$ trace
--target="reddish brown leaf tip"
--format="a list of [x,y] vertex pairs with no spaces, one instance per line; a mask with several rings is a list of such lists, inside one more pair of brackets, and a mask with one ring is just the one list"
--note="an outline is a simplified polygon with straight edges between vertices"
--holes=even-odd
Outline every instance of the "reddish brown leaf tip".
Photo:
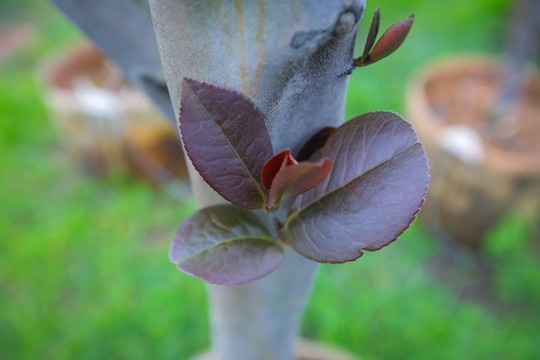
[[388,28],[375,45],[369,56],[368,60],[369,64],[378,61],[386,57],[398,49],[404,41],[409,33],[413,24],[415,16],[415,12],[409,17],[397,22]]
[[291,165],[281,168],[275,176],[271,186],[269,196],[267,201],[267,205],[272,205],[277,208],[283,196],[295,196],[303,193],[311,189],[321,183],[326,177],[332,168],[333,162],[330,158],[323,158],[316,162],[310,162],[306,161]]
[[261,175],[263,186],[268,189],[270,189],[273,181],[277,173],[284,167],[294,165],[299,163],[292,157],[290,149],[287,149],[283,151],[270,158],[264,166]]

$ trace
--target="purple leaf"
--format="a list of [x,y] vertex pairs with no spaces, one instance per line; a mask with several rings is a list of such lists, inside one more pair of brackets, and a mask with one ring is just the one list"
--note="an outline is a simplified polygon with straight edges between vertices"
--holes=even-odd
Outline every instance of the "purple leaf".
[[264,121],[264,116],[249,99],[233,91],[220,88],[183,77],[180,116],[180,130],[186,151],[196,169],[207,183],[225,199],[240,207],[251,209],[264,207],[266,197],[266,192],[261,183],[261,174],[263,166],[273,154],[271,142]]
[[249,211],[230,205],[219,205],[200,210],[183,221],[177,230],[169,250],[169,259],[182,271],[213,284],[232,285],[252,281],[267,275],[276,269],[282,261],[284,255],[282,247],[273,238],[259,218]]
[[302,162],[281,168],[277,173],[272,183],[267,205],[272,205],[277,208],[283,196],[293,196],[301,194],[311,189],[323,181],[330,171],[332,167],[332,160],[328,158],[324,158],[316,162]]
[[316,160],[326,157],[334,160],[332,172],[320,185],[292,200],[289,216],[284,227],[284,233],[291,246],[300,254],[314,261],[336,263],[355,260],[363,254],[363,250],[378,250],[395,240],[411,223],[423,202],[429,179],[428,166],[424,151],[410,125],[397,114],[390,112],[373,112],[353,119],[338,128],[328,139],[325,146],[315,153],[311,159]]

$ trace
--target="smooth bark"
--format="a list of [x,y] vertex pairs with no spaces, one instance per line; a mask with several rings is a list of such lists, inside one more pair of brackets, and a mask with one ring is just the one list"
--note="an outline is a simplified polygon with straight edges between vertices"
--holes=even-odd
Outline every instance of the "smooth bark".
[[106,56],[114,61],[122,70],[125,77],[144,91],[171,122],[175,123],[175,116],[170,101],[164,78],[147,0],[50,0],[77,26],[95,43]]

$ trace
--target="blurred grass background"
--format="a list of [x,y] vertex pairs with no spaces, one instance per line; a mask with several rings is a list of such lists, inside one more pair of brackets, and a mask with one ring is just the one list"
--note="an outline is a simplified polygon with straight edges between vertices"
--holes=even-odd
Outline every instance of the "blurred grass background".
[[[79,176],[77,167],[64,153],[43,102],[43,87],[36,81],[35,70],[44,58],[80,41],[83,36],[47,2],[32,0],[0,0],[0,29],[14,23],[29,23],[35,30],[27,43],[0,64],[0,359],[185,359],[209,345],[204,283],[179,272],[167,260],[168,244],[178,223],[196,208],[192,202],[181,203],[141,182],[128,181],[123,173],[113,174],[105,182]],[[519,214],[511,213],[489,233],[483,257],[492,271],[488,295],[472,299],[464,290],[478,268],[447,253],[437,239],[425,233],[417,221],[397,242],[379,252],[366,254],[360,261],[334,266],[322,264],[303,323],[303,335],[349,349],[365,359],[538,359],[540,355],[540,267],[533,242],[535,225]],[[409,0],[369,2],[358,42],[363,45],[371,14],[377,5],[382,5],[382,29],[416,11],[418,16],[408,40],[396,54],[378,64],[356,71],[351,77],[347,106],[348,118],[373,110],[386,109],[404,113],[404,90],[409,74],[434,58],[458,52],[502,53],[505,26],[511,0],[459,0],[448,2]],[[451,257],[455,268],[450,281],[441,281],[434,273],[435,264]]]

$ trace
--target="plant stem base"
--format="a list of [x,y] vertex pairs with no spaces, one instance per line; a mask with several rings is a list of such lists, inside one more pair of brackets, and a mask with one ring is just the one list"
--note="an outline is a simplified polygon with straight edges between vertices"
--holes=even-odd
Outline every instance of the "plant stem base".
[[[361,360],[359,358],[349,352],[328,345],[313,341],[304,339],[302,339],[297,342],[295,350],[295,359],[298,360]],[[210,351],[194,356],[191,360],[219,360]]]

